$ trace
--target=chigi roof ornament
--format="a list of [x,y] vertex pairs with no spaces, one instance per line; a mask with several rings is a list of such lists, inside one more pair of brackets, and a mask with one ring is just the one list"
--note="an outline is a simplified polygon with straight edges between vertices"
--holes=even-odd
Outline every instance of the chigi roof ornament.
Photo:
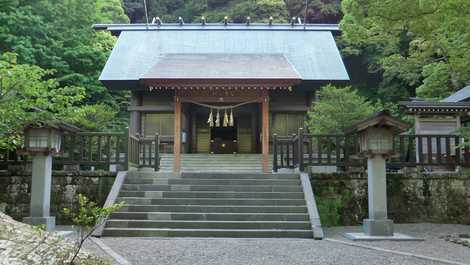
[[291,20],[291,26],[294,26],[296,22],[296,17],[292,17]]
[[161,19],[157,16],[158,17],[154,17],[152,20],[152,24],[156,24],[156,25],[160,26],[162,23]]

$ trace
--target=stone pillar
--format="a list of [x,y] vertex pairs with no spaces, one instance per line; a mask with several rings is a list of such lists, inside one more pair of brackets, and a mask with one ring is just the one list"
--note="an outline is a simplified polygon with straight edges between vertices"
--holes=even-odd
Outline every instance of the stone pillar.
[[371,236],[393,236],[393,221],[387,218],[387,201],[386,178],[386,162],[384,157],[380,155],[376,155],[368,158],[368,196],[369,218],[364,220],[363,223],[364,233]]
[[31,201],[30,208],[30,217],[25,217],[23,222],[34,225],[46,225],[47,230],[52,230],[55,226],[55,217],[50,217],[50,203],[51,193],[52,171],[52,156],[50,155],[37,155],[33,156],[32,167]]

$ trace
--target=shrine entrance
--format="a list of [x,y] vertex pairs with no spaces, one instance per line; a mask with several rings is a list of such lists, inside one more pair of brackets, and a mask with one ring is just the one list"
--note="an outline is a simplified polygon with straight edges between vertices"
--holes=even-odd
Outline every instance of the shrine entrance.
[[233,153],[234,154],[238,153],[237,129],[236,123],[234,126],[226,127],[215,127],[211,128],[210,152],[214,154],[229,154]]
[[[271,172],[269,165],[269,106],[270,90],[289,90],[291,86],[301,82],[300,76],[286,58],[280,54],[168,54],[163,57],[151,68],[149,72],[141,77],[140,81],[148,87],[150,91],[163,91],[170,90],[174,91],[174,126],[173,171],[178,174],[181,170],[181,154],[183,150],[183,144],[187,142],[185,127],[186,121],[195,114],[193,111],[183,110],[183,105],[197,105],[209,111],[204,125],[204,119],[195,121],[201,125],[199,129],[208,131],[204,139],[196,131],[196,143],[198,152],[202,151],[208,135],[210,143],[208,151],[214,153],[232,153],[241,149],[241,135],[247,136],[253,141],[246,141],[253,143],[255,139],[259,139],[261,148],[263,173]],[[235,120],[236,115],[233,111],[251,104],[257,106],[256,112],[248,111],[248,118]],[[258,113],[257,130],[253,130],[253,125],[249,122],[242,127],[241,120],[255,121],[254,113]],[[246,147],[253,151],[256,147],[251,144]]]
[[[210,110],[206,108],[199,107],[193,104],[189,108],[193,113],[193,121],[189,130],[191,141],[190,153],[225,154],[239,154],[261,153],[259,138],[260,133],[258,104],[250,104],[239,109],[233,110],[233,125],[227,124],[227,126],[223,126],[223,123],[218,126],[211,126],[208,122]],[[224,113],[220,115],[223,120]]]

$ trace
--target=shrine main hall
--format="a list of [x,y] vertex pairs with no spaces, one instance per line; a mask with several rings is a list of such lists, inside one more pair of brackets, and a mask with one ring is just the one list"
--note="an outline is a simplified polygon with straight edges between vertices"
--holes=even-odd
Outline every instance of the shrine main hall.
[[129,132],[131,136],[153,139],[158,132],[165,153],[173,153],[173,172],[180,172],[182,154],[196,153],[215,154],[261,154],[263,172],[270,172],[269,159],[270,144],[273,134],[286,135],[294,133],[304,125],[306,114],[318,96],[317,92],[322,85],[348,82],[349,77],[334,39],[339,30],[337,25],[267,24],[211,24],[207,23],[191,24],[156,24],[94,25],[95,30],[107,30],[119,38],[100,76],[100,81],[110,90],[127,90],[131,92]]

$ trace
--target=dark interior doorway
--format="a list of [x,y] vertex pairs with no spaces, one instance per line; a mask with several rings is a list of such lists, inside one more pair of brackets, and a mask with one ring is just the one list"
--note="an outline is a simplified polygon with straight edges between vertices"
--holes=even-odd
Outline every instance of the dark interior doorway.
[[229,154],[238,152],[237,135],[237,127],[235,123],[235,126],[227,127],[211,127],[211,153],[220,154]]

